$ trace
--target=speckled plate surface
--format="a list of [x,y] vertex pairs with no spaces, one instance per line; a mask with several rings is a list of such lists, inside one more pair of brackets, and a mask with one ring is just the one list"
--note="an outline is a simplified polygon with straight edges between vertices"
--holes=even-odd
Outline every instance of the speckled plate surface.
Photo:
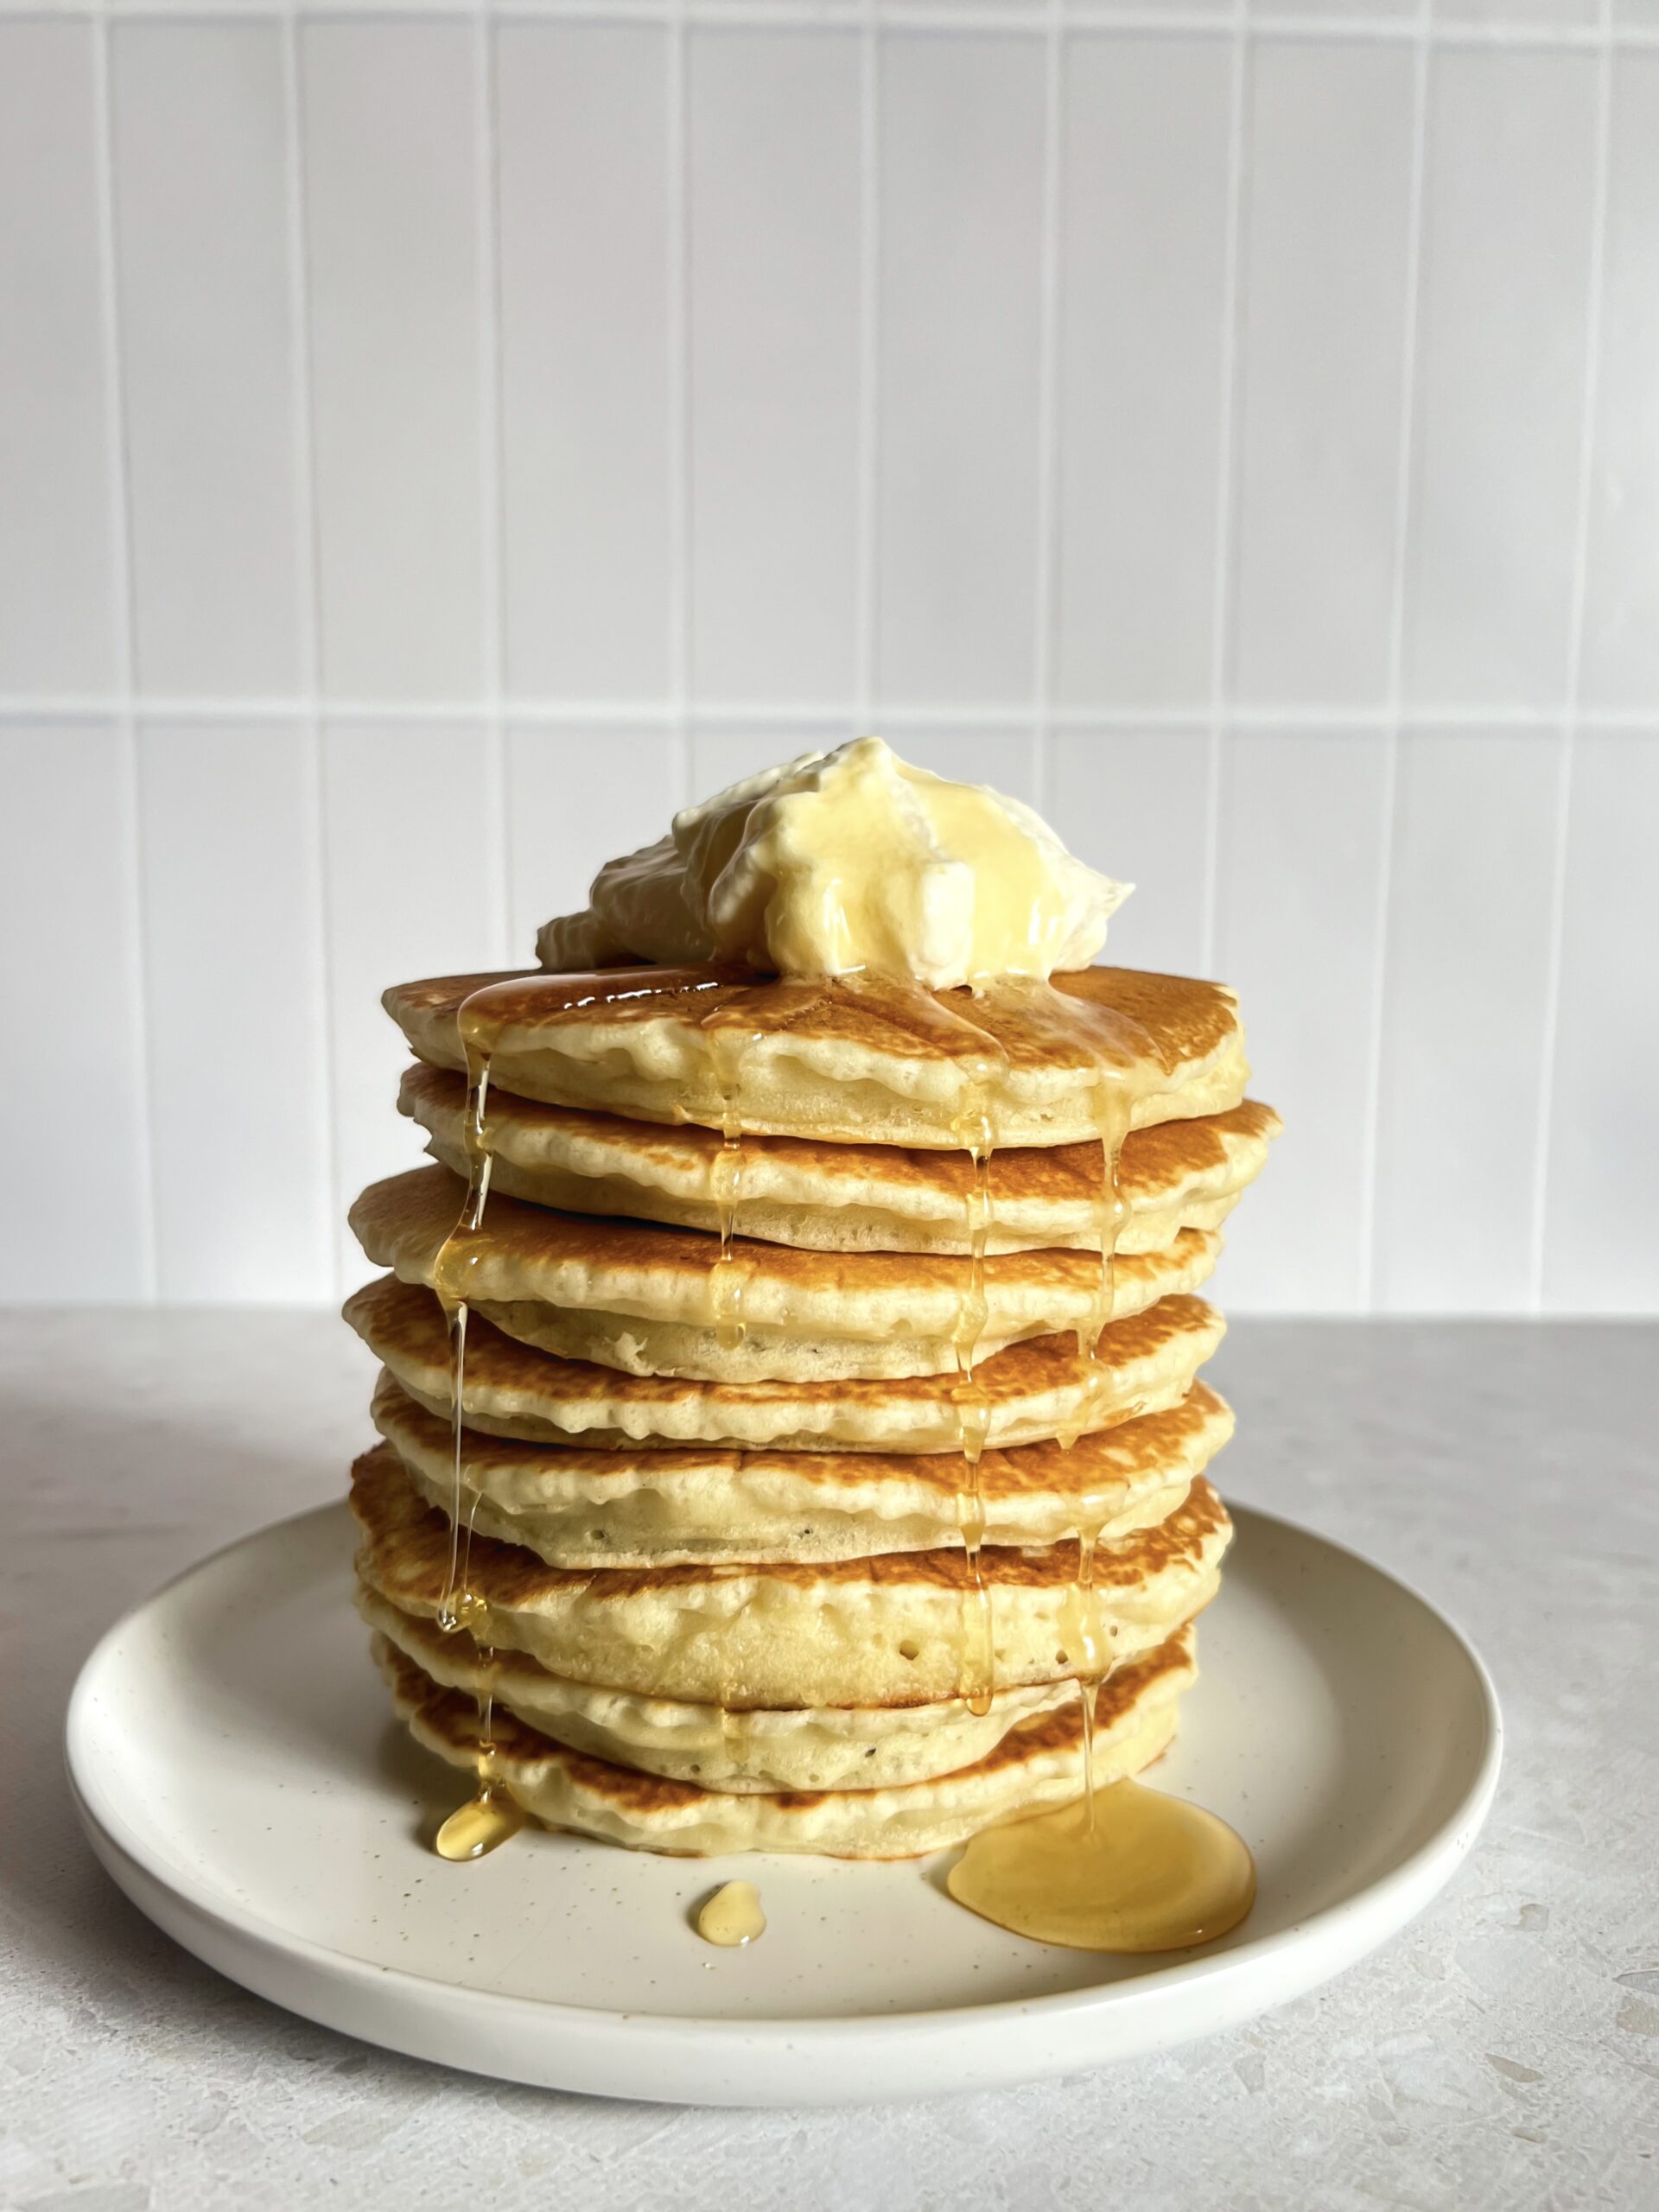
[[[1256,1854],[1261,1884],[1253,1915],[1228,1939],[1179,1957],[1116,1959],[1058,1950],[1007,1936],[954,1906],[942,1889],[950,1855],[884,1866],[766,1858],[716,1862],[656,1859],[536,1831],[471,1867],[440,1862],[424,1842],[454,1799],[455,1777],[394,1730],[349,1599],[350,1523],[343,1504],[274,1526],[200,1563],[117,1624],[86,1661],[68,1710],[69,1772],[92,1849],[149,1917],[205,1961],[270,1999],[349,2033],[446,2064],[531,2083],[625,2097],[733,2104],[858,2102],[1004,2083],[1077,2069],[1225,2027],[1316,1986],[1376,1948],[1438,1892],[1474,1840],[1497,1784],[1502,1732],[1492,1687],[1476,1655],[1429,1605],[1380,1569],[1296,1526],[1242,1508],[1222,1595],[1202,1623],[1200,1682],[1185,1704],[1181,1739],[1154,1779],[1212,1808],[1241,1830]],[[759,1885],[771,1925],[752,1949],[717,1953],[696,1937],[690,1921],[710,1888],[739,1872]]]

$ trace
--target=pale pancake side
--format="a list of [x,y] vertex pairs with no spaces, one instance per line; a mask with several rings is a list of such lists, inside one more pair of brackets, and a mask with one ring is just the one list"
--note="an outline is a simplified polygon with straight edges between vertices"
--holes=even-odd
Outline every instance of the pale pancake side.
[[[564,1748],[505,1713],[498,1727],[495,1772],[524,1809],[545,1825],[637,1848],[689,1856],[720,1856],[749,1851],[803,1853],[867,1859],[915,1856],[954,1845],[988,1825],[1078,1797],[1083,1787],[1080,1719],[1073,1698],[1013,1728],[981,1759],[953,1773],[895,1788],[781,1794],[721,1792],[637,1771]],[[1096,1694],[1093,1754],[1096,1788],[1141,1771],[1166,1749],[1175,1732],[1178,1699],[1196,1677],[1192,1632],[1185,1629],[1143,1658],[1113,1672]],[[418,1741],[457,1768],[471,1770],[475,1758],[476,1710],[471,1697],[441,1686],[384,1636],[375,1637],[374,1656],[391,1688],[395,1709]]]
[[[741,1343],[721,1340],[715,1270],[720,1240],[699,1231],[559,1213],[510,1198],[491,1198],[482,1230],[467,1241],[463,1255],[467,1300],[505,1332],[548,1351],[641,1374],[690,1375],[734,1382],[955,1374],[958,1363],[953,1338],[971,1287],[971,1262],[957,1256],[904,1253],[823,1253],[740,1238],[730,1246],[724,1287],[746,1325]],[[982,1268],[985,1323],[976,1344],[982,1356],[1030,1338],[1086,1328],[1098,1315],[1102,1277],[1098,1254],[1061,1250],[1000,1255]],[[407,1281],[435,1287],[438,1258],[461,1212],[465,1189],[449,1170],[433,1165],[372,1184],[351,1208],[350,1223],[368,1257]],[[1219,1233],[1185,1229],[1166,1252],[1127,1255],[1112,1268],[1110,1318],[1130,1316],[1169,1294],[1192,1291],[1209,1276],[1220,1253]]]
[[[1046,1146],[1084,1141],[1100,1134],[1096,1095],[1103,1048],[1120,1064],[1135,1127],[1225,1111],[1243,1102],[1249,1071],[1234,995],[1220,984],[1098,967],[983,996],[843,979],[813,986],[736,980],[719,969],[614,970],[583,976],[465,976],[412,982],[387,990],[382,1001],[419,1058],[442,1068],[465,1067],[456,1016],[465,999],[486,984],[536,983],[522,1018],[503,1023],[494,1050],[493,1077],[518,1096],[664,1122],[726,1126],[729,1089],[710,1041],[710,1023],[737,1025],[745,1035],[740,1082],[742,1122],[752,1131],[808,1138],[960,1148],[965,1116],[982,1107],[997,1146]],[[1081,1022],[1109,1039],[1100,1050],[1064,1033]]]
[[[818,1560],[939,1548],[959,1541],[959,1512],[976,1480],[963,1456],[628,1446],[588,1448],[500,1439],[462,1430],[461,1518],[494,1539],[522,1544],[553,1566],[578,1569],[721,1561]],[[1089,1529],[1107,1541],[1165,1518],[1232,1433],[1232,1414],[1223,1401],[1200,1382],[1178,1406],[1082,1438],[1069,1450],[1052,1441],[982,1454],[976,1484],[990,1544],[1046,1547]],[[372,1406],[375,1423],[428,1503],[448,1512],[454,1500],[452,1429],[384,1372]]]
[[960,1700],[905,1707],[723,1708],[610,1689],[555,1675],[524,1654],[495,1651],[486,1657],[464,1627],[445,1634],[431,1618],[403,1612],[359,1580],[355,1595],[359,1616],[441,1685],[477,1695],[487,1690],[498,1706],[566,1747],[643,1772],[721,1791],[780,1791],[886,1788],[946,1774],[983,1758],[1015,1725],[1077,1699],[1075,1678],[997,1692],[982,1714]]
[[[736,1227],[741,1236],[823,1250],[967,1254],[975,1171],[967,1154],[759,1136],[742,1142]],[[563,1211],[629,1217],[709,1231],[720,1226],[712,1182],[725,1147],[719,1133],[692,1125],[674,1128],[518,1098],[493,1084],[487,1116],[493,1191]],[[1272,1109],[1249,1100],[1222,1115],[1131,1131],[1122,1147],[1116,1185],[1123,1215],[1116,1245],[1119,1253],[1158,1251],[1184,1228],[1218,1229],[1262,1166],[1281,1121]],[[997,1152],[989,1161],[986,1249],[993,1254],[1070,1247],[1098,1249],[1105,1165],[1098,1142]],[[429,1153],[459,1175],[467,1173],[465,1078],[416,1061],[401,1079],[398,1108],[429,1133]]]
[[[550,1671],[578,1681],[692,1702],[738,1706],[900,1705],[938,1701],[958,1694],[964,1677],[964,1629],[971,1630],[971,1573],[960,1548],[833,1562],[683,1566],[638,1570],[561,1571],[524,1549],[479,1536],[474,1541],[466,1586],[479,1609],[471,1624],[482,1643],[529,1655]],[[988,1547],[979,1555],[994,1621],[994,1688],[1049,1681],[1074,1669],[1079,1651],[1141,1644],[1191,1618],[1213,1595],[1231,1527],[1215,1491],[1200,1477],[1166,1522],[1096,1549],[1090,1589],[1080,1589],[1078,1546],[1066,1543],[1039,1551]],[[363,1534],[357,1562],[362,1579],[402,1611],[435,1615],[448,1582],[452,1532],[447,1516],[426,1504],[391,1448],[383,1443],[355,1463],[351,1501]]]
[[[938,1454],[960,1452],[962,1427],[950,1385],[936,1378],[729,1384],[677,1376],[641,1376],[543,1353],[499,1331],[476,1312],[469,1323],[464,1408],[467,1426],[487,1434],[604,1446],[649,1441],[830,1452]],[[989,1410],[988,1444],[1004,1448],[1102,1428],[1179,1403],[1224,1333],[1221,1314],[1197,1298],[1175,1294],[1103,1331],[1097,1345],[1098,1365],[1079,1357],[1072,1335],[1040,1338],[995,1354],[975,1368],[975,1382]],[[345,1317],[412,1398],[445,1421],[453,1409],[449,1345],[442,1309],[432,1293],[388,1275],[363,1287],[345,1304]]]

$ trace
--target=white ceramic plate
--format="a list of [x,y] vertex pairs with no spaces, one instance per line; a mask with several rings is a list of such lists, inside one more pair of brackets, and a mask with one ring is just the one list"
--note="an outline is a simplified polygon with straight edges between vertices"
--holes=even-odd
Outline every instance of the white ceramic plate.
[[[1291,1524],[1241,1508],[1222,1595],[1203,1620],[1200,1679],[1157,1783],[1210,1805],[1243,1833],[1259,1862],[1259,1900],[1241,1929],[1205,1950],[1150,1960],[1078,1955],[1007,1936],[951,1904],[941,1882],[952,1854],[887,1866],[771,1858],[714,1862],[654,1858],[533,1830],[473,1866],[441,1862],[423,1841],[458,1796],[458,1777],[396,1731],[349,1599],[350,1522],[341,1504],[270,1528],[194,1567],[111,1629],[86,1663],[68,1711],[69,1771],[92,1848],[128,1896],[175,1939],[225,1974],[295,2012],[397,2050],[518,2082],[635,2098],[747,2105],[867,2101],[997,2084],[1077,2069],[1228,2026],[1322,1982],[1383,1942],[1440,1890],[1478,1833],[1498,1776],[1501,1726],[1491,1683],[1473,1651],[1424,1600],[1359,1558]],[[759,1884],[771,1926],[752,1949],[719,1953],[696,1938],[690,1917],[713,1885],[739,1871]]]

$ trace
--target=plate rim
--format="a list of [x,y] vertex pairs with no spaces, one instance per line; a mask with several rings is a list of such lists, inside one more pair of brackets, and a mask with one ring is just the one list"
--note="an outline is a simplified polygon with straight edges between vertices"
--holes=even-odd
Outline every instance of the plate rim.
[[[104,1788],[84,1753],[101,1669],[111,1650],[143,1615],[238,1552],[312,1523],[349,1516],[346,1501],[335,1498],[235,1536],[184,1567],[123,1611],[99,1637],[79,1666],[64,1713],[63,1758],[72,1799],[96,1858],[147,1918],[157,1917],[140,1890],[154,1886],[214,1929],[361,1992],[404,1999],[422,2011],[441,2004],[542,2032],[576,2031],[588,2041],[635,2045],[654,2035],[709,2040],[733,2049],[775,2045],[780,2037],[836,2047],[887,2034],[942,2040],[997,2021],[1064,2022],[1075,2016],[1154,2007],[1174,1989],[1202,1989],[1259,1973],[1277,1958],[1336,1940],[1334,1974],[1372,1948],[1339,1941],[1354,1923],[1382,1919],[1382,1942],[1438,1892],[1473,1846],[1489,1813],[1502,1770],[1504,1730],[1496,1686],[1477,1648],[1456,1621],[1402,1576],[1315,1528],[1241,1500],[1229,1503],[1234,1516],[1325,1547],[1391,1586],[1444,1630],[1471,1673],[1480,1710],[1484,1737],[1478,1762],[1453,1809],[1412,1853],[1373,1881],[1288,1925],[1224,1949],[1183,1956],[1121,1980],[976,2004],[825,2017],[713,2015],[634,2011],[488,1990],[391,1965],[380,1966],[269,1919],[149,1846]],[[1396,1918],[1388,1910],[1392,1901],[1422,1889],[1421,1900]],[[165,1932],[194,1952],[188,1938],[162,1922]],[[1298,1983],[1299,1991],[1330,1978],[1323,1972]]]

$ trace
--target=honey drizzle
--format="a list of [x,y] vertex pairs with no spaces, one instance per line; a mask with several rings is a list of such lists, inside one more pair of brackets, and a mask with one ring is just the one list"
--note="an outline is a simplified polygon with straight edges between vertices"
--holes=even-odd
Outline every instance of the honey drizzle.
[[1094,1723],[1098,1691],[1111,1669],[1112,1658],[1100,1634],[1099,1603],[1094,1589],[1094,1563],[1100,1530],[1099,1522],[1079,1529],[1077,1574],[1067,1599],[1075,1611],[1075,1641],[1080,1661],[1077,1676],[1081,1725],[1083,1794],[1086,1828],[1092,1835],[1096,1819],[1095,1796]]
[[977,1353],[988,1313],[983,1268],[990,1211],[991,1125],[982,1089],[977,1087],[959,1122],[974,1167],[965,1208],[969,1259],[967,1284],[959,1304],[952,1344],[958,1380],[952,1394],[965,1476],[957,1491],[957,1516],[969,1571],[958,1661],[958,1692],[976,1717],[988,1714],[995,1690],[995,1630],[990,1590],[984,1575],[982,1551],[987,1525],[980,1466],[988,1435],[991,1411],[989,1398],[976,1372]]
[[[721,1144],[709,1162],[710,1194],[715,1212],[720,1245],[709,1272],[709,1299],[716,1343],[721,1351],[734,1352],[743,1347],[748,1329],[741,1309],[745,1280],[743,1263],[733,1249],[742,1194],[743,1144],[747,1135],[742,1082],[751,1051],[761,1033],[747,1014],[747,998],[741,995],[735,1002],[713,1010],[699,1025],[720,1103]],[[727,1784],[743,1766],[743,1738],[732,1709],[740,1688],[731,1674],[731,1638],[721,1630],[716,1661],[721,1781]],[[748,1942],[751,1936],[710,1935],[699,1916],[698,1931],[716,1942]],[[728,1893],[749,1885],[734,1884],[704,1907],[705,1915],[716,1910]],[[757,1936],[766,1926],[756,1898],[753,1906]],[[744,1455],[739,1452],[740,1478]]]
[[1106,1424],[1109,1411],[1116,1421],[1128,1417],[1124,1411],[1109,1407],[1115,1376],[1109,1363],[1101,1357],[1101,1339],[1111,1319],[1116,1300],[1116,1250],[1126,1210],[1117,1186],[1122,1147],[1133,1109],[1133,1096],[1123,1071],[1103,1064],[1097,1068],[1093,1088],[1092,1116],[1102,1147],[1102,1170],[1092,1206],[1099,1260],[1096,1292],[1077,1328],[1077,1351],[1084,1370],[1081,1391],[1058,1439],[1067,1451],[1074,1447],[1083,1434]]
[[468,1081],[465,1133],[468,1172],[467,1193],[461,1217],[435,1258],[432,1284],[447,1316],[450,1356],[452,1466],[450,1554],[436,1618],[446,1635],[466,1629],[474,1634],[482,1681],[477,1697],[474,1794],[444,1820],[434,1841],[438,1854],[454,1861],[468,1861],[484,1856],[518,1831],[526,1817],[496,1771],[493,1730],[494,1649],[479,1631],[488,1625],[488,1605],[471,1586],[470,1571],[478,1494],[467,1497],[465,1479],[465,1376],[470,1288],[486,1253],[481,1239],[493,1167],[486,1116],[492,1062],[500,1035],[512,1022],[555,1007],[562,1013],[709,988],[722,978],[710,973],[623,970],[595,975],[513,976],[483,987],[463,1001],[455,1014]]
[[[984,1918],[1032,1938],[1090,1950],[1137,1952],[1187,1948],[1221,1936],[1244,1918],[1255,1899],[1255,1867],[1243,1839],[1214,1815],[1128,1779],[1097,1788],[1096,1699],[1113,1663],[1094,1586],[1095,1556],[1105,1516],[1103,1500],[1080,1502],[1077,1579],[1066,1599],[1067,1662],[1077,1659],[1081,1796],[1053,1810],[988,1829],[973,1837],[946,1880],[950,1896]],[[1124,1211],[1117,1184],[1119,1154],[1133,1116],[1136,1040],[1129,1027],[1044,985],[1016,986],[1032,1027],[1072,1048],[1084,1044],[1093,1064],[1093,1115],[1103,1155],[1094,1211],[1101,1263],[1096,1294],[1077,1327],[1084,1385],[1058,1441],[1068,1452],[1092,1428],[1135,1416],[1140,1405],[1109,1406],[1113,1372],[1099,1349],[1115,1304],[1115,1255]]]
[[747,1333],[742,1310],[744,1276],[741,1262],[733,1250],[742,1183],[744,1127],[741,1090],[743,1063],[759,1033],[738,1020],[722,1020],[718,1010],[701,1025],[721,1105],[721,1146],[709,1160],[710,1196],[716,1215],[720,1249],[710,1270],[709,1290],[716,1341],[721,1350],[732,1352],[742,1347]]

